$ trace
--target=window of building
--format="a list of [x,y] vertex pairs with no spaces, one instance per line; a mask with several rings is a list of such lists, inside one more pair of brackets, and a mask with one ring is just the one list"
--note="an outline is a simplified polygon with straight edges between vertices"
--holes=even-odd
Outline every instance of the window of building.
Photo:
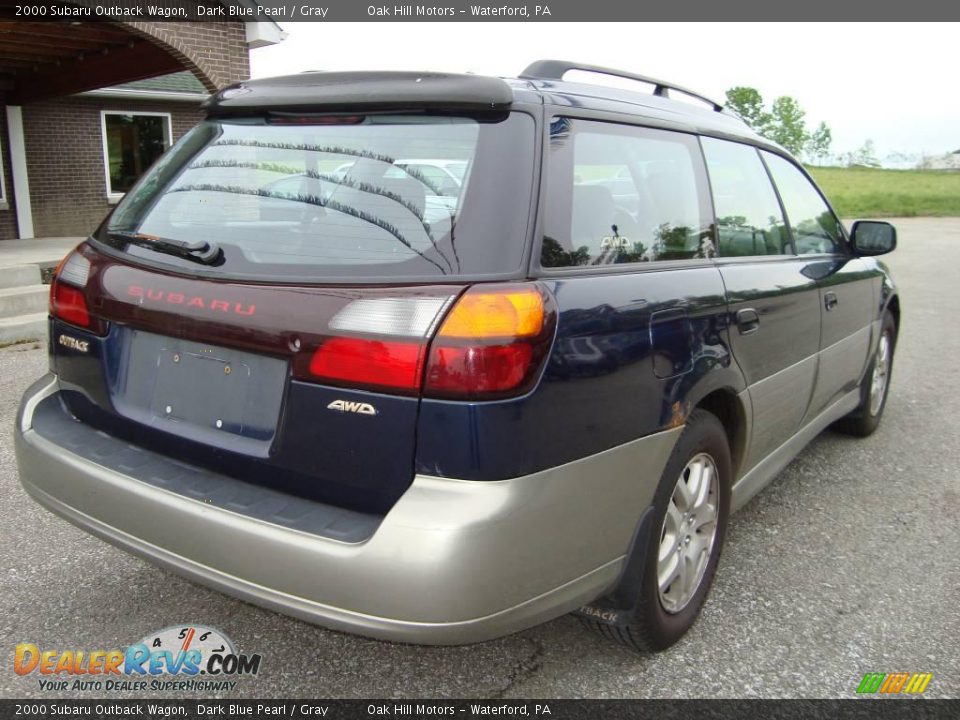
[[704,137],[702,143],[713,194],[718,234],[718,255],[722,257],[792,254],[789,235],[786,229],[782,210],[769,176],[755,147],[742,144]]
[[764,158],[780,194],[786,214],[792,230],[797,254],[809,254],[844,253],[844,239],[839,221],[814,185],[796,166],[779,156],[763,151]]
[[128,191],[134,183],[172,143],[171,116],[167,113],[104,111],[101,114],[103,147],[107,193],[109,197],[118,198]]
[[709,258],[715,254],[710,227],[710,209],[702,160],[696,138],[686,134],[614,124],[562,118],[553,121],[551,130],[546,221],[541,257],[543,267],[597,266],[622,263]]

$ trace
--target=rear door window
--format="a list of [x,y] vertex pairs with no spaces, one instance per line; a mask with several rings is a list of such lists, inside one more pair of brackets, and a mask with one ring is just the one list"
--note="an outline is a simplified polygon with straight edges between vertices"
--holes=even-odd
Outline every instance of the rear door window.
[[723,257],[793,254],[781,207],[770,179],[756,148],[742,144],[704,137],[702,143],[713,195],[718,235],[718,256]]
[[[529,115],[514,113],[495,122],[465,117],[378,115],[317,120],[263,119],[210,120],[203,123],[178,143],[128,194],[97,238],[148,262],[173,265],[185,271],[239,278],[295,280],[418,279],[519,273],[526,239],[535,151],[535,124]],[[187,242],[214,242],[224,251],[222,264],[207,267],[122,240],[125,232]],[[459,179],[443,169],[447,163],[463,172]]]
[[545,267],[601,266],[610,264],[709,258],[715,254],[710,228],[708,196],[697,138],[682,133],[560,117],[552,123],[549,149],[545,229],[540,262]]

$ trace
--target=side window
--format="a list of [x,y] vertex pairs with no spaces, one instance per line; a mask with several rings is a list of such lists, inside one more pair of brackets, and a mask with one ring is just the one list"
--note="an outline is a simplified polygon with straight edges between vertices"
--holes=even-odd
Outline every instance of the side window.
[[763,151],[764,158],[780,194],[793,233],[797,254],[844,253],[844,240],[839,222],[818,191],[800,170],[788,161],[776,155]]
[[545,267],[597,266],[601,265],[712,257],[716,253],[711,236],[705,177],[696,138],[687,134],[560,117],[551,124],[547,184],[546,214],[541,263]]
[[781,207],[769,177],[756,148],[747,145],[704,137],[702,143],[713,194],[718,234],[718,253],[719,257],[793,254]]

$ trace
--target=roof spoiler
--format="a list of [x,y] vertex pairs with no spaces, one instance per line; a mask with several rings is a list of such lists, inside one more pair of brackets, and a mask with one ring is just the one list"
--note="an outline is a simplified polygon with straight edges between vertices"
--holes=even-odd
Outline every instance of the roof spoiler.
[[255,114],[266,110],[319,112],[350,111],[398,111],[407,109],[475,112],[508,110],[513,101],[513,92],[507,83],[497,78],[462,74],[401,72],[305,72],[297,75],[244,81],[225,88],[207,100],[202,106],[210,116]]

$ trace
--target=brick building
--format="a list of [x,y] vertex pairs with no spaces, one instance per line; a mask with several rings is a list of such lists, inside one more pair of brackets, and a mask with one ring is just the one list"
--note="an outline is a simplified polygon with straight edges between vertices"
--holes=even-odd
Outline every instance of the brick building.
[[0,239],[86,235],[98,224],[142,171],[201,117],[200,104],[210,92],[249,76],[249,49],[279,42],[284,34],[271,22],[95,22],[69,23],[0,21]]

